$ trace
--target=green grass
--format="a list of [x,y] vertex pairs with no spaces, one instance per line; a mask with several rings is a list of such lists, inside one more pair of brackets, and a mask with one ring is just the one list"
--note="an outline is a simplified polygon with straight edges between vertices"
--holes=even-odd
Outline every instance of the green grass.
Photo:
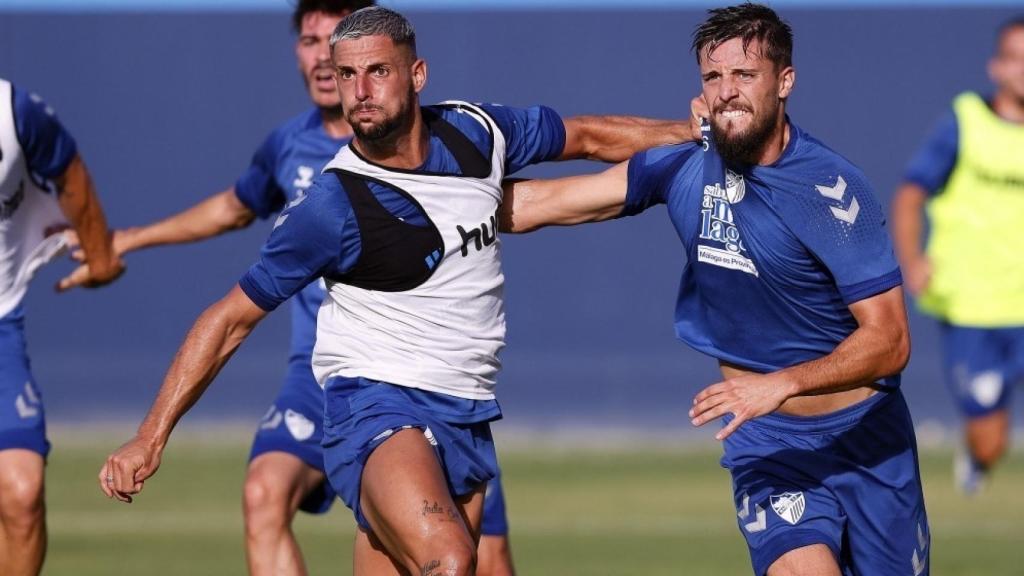
[[[631,451],[619,448],[607,452],[545,448],[530,452],[521,447],[502,453],[515,559],[521,575],[683,575],[687,576],[749,574],[749,560],[736,526],[727,473],[718,467],[717,447],[710,445],[671,450]],[[163,467],[136,502],[129,506],[107,500],[96,487],[96,473],[113,442],[74,440],[62,443],[57,436],[48,469],[48,512],[50,547],[45,575],[244,575],[240,490],[248,447],[246,442],[221,439],[208,443],[179,437],[165,456]],[[950,477],[950,453],[930,450],[921,457],[933,534],[932,574],[939,576],[995,576],[1024,574],[1024,464],[1024,456],[1016,453],[1000,470],[988,492],[969,501],[955,494]],[[312,575],[351,573],[352,518],[340,501],[329,515],[319,517],[301,516],[296,527]]]

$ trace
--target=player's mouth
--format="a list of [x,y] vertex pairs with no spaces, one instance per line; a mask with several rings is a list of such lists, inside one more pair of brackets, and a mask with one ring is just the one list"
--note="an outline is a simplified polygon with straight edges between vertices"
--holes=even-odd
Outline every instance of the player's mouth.
[[334,76],[332,71],[328,69],[319,68],[314,70],[312,77],[315,85],[318,90],[329,91],[335,91],[337,87],[334,80]]
[[718,113],[719,116],[725,119],[729,120],[742,118],[749,114],[749,111],[742,109],[729,109],[725,110],[720,110]]

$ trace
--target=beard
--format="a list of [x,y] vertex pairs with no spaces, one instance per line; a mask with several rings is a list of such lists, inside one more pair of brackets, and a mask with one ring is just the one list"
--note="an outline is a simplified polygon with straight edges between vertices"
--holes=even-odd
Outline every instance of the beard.
[[[412,107],[408,104],[412,101],[411,93],[400,104],[398,113],[390,117],[381,106],[369,104],[365,105],[361,104],[349,111],[346,118],[354,133],[361,140],[367,142],[380,142],[393,136],[402,126],[407,124],[412,114]],[[365,110],[375,110],[383,116],[382,120],[369,124],[358,121],[356,113]]]
[[[717,114],[711,114],[712,134],[717,150],[726,163],[737,163],[754,164],[766,144],[774,129],[775,111],[770,111],[759,116],[754,116],[752,124],[744,131],[732,134],[727,134],[726,130],[716,122]],[[746,110],[752,115],[752,111]]]

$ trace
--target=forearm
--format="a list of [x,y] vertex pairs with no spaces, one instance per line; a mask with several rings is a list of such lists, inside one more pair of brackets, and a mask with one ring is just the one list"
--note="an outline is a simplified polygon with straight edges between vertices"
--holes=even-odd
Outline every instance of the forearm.
[[76,233],[85,256],[85,261],[96,278],[105,279],[115,274],[114,269],[120,269],[119,261],[113,250],[105,217],[91,178],[82,159],[76,155],[63,174],[56,182],[59,189],[59,201],[62,211]]
[[630,116],[579,116],[565,120],[567,138],[566,149],[561,159],[587,159],[615,163],[625,161],[638,152],[656,146],[685,142],[693,140],[692,129],[689,120],[679,121],[661,120]]
[[892,203],[893,235],[894,247],[900,262],[905,266],[923,257],[923,237],[924,219],[923,212],[927,197],[926,192],[916,185],[907,183],[900,187],[894,197]]
[[124,251],[132,251],[154,246],[195,242],[248,226],[256,216],[237,198],[233,188],[214,195],[183,211],[160,221],[144,226],[129,228],[123,231]]
[[899,372],[904,368],[909,357],[910,342],[908,332],[896,327],[874,326],[862,326],[857,329],[829,354],[819,359],[782,370],[777,374],[789,384],[788,397],[820,395],[834,393],[872,385],[882,378]]
[[247,320],[230,314],[225,299],[208,308],[197,320],[178,351],[153,404],[137,432],[137,437],[162,450],[178,420],[195,404],[222,368],[255,326],[255,320]]
[[588,222],[598,222],[616,217],[621,213],[626,198],[628,163],[624,162],[598,174],[570,177],[551,180],[541,180],[505,181],[504,186],[504,196],[499,212],[499,229],[504,232],[525,233],[550,225],[568,226]]

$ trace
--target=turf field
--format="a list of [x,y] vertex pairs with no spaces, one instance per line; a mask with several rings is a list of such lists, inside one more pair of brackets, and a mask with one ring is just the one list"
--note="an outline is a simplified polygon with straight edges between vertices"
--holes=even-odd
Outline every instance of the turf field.
[[[642,451],[544,448],[531,450],[519,444],[502,453],[518,573],[525,575],[645,575],[715,575],[749,574],[747,554],[736,528],[726,473],[718,467],[716,445]],[[56,436],[48,470],[50,551],[44,573],[50,575],[244,575],[240,491],[248,446],[244,436],[216,435],[217,441],[200,442],[195,435],[177,438],[164,457],[163,468],[136,503],[129,506],[106,500],[96,487],[96,474],[107,451],[117,442],[69,437],[66,431]],[[954,493],[949,475],[950,453],[942,450],[925,451],[922,464],[933,532],[933,576],[1010,576],[1024,573],[1024,454],[1015,453],[983,496],[967,501]],[[340,502],[329,515],[313,518],[304,515],[296,528],[313,575],[351,573],[352,519]]]

